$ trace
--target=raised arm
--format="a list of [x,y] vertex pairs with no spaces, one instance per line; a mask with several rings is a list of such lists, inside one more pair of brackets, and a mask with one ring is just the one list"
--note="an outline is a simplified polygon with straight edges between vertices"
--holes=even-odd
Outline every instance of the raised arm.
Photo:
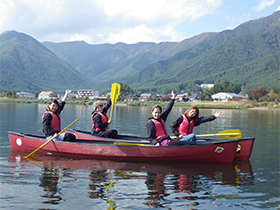
[[66,89],[65,94],[62,99],[63,102],[65,102],[68,96],[71,92],[71,90],[67,90]]

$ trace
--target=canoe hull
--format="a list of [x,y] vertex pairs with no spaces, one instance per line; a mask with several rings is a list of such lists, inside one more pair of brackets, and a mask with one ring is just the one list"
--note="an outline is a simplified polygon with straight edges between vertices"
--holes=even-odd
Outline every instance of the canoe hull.
[[[251,155],[254,143],[255,138],[251,137],[253,138],[244,138],[238,139],[238,142],[236,150],[235,159],[236,160],[249,160],[249,159]],[[95,140],[102,141],[115,141],[115,139],[105,138],[94,136],[90,134],[90,132],[72,129],[70,130],[65,131],[76,135],[76,138],[81,139]],[[143,137],[134,137],[133,141],[132,139],[130,139],[134,142],[138,142],[139,143],[148,141],[148,139]],[[125,142],[129,140],[125,138],[127,137],[126,136],[122,136],[121,134],[120,139],[117,140],[119,141],[123,141]],[[220,140],[216,140],[217,142],[220,141],[224,142],[224,139]]]
[[250,156],[251,156],[252,150],[254,144],[254,140],[256,139],[252,138],[249,138],[247,139],[240,139],[238,142],[237,146],[236,155],[235,159],[238,160],[249,160]]
[[[78,156],[107,159],[114,159],[133,160],[144,161],[148,160],[157,161],[185,161],[208,162],[234,162],[237,144],[237,141],[221,141],[218,143],[209,143],[181,146],[156,147],[146,146],[136,146],[116,145],[112,142],[80,140],[76,142],[63,142],[53,141],[51,142],[37,152],[44,153],[48,153],[61,155]],[[9,138],[11,149],[14,151],[19,151],[32,152],[46,142],[45,137],[36,136],[13,132],[9,132]]]

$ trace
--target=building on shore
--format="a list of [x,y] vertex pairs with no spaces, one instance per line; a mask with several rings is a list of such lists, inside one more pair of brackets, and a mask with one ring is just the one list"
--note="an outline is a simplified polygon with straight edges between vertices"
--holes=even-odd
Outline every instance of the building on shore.
[[102,95],[95,98],[96,100],[105,101],[106,101],[110,98],[111,94],[112,93],[108,93],[103,95]]
[[201,84],[200,87],[206,89],[210,89],[214,87],[214,84]]
[[22,92],[17,92],[16,94],[19,98],[28,99],[34,99],[35,98],[35,94],[34,93]]
[[230,101],[228,100],[235,101],[241,101],[248,100],[248,96],[246,96],[239,94],[231,93],[221,92],[213,95],[211,95],[211,98],[215,101]]
[[41,91],[43,92],[39,93],[38,98],[40,100],[44,100],[57,99],[57,95],[55,94],[51,91]]
[[152,94],[148,93],[144,93],[140,95],[140,101],[150,101],[152,97]]
[[93,99],[99,97],[99,91],[94,91],[96,90],[87,89],[89,90],[78,90],[77,93],[77,98],[79,99],[83,98],[87,96],[89,100],[90,99]]

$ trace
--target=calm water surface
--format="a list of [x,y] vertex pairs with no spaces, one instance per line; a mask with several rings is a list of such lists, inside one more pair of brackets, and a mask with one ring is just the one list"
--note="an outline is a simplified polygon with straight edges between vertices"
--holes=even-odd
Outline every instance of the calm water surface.
[[[280,197],[279,170],[280,164],[279,147],[279,128],[280,111],[262,110],[222,110],[224,114],[223,118],[218,118],[214,122],[206,123],[194,129],[195,134],[203,134],[216,133],[229,129],[240,129],[244,137],[256,137],[255,143],[250,161],[240,161],[228,164],[206,163],[175,163],[127,162],[107,160],[85,159],[36,154],[37,161],[29,161],[23,158],[27,153],[11,152],[7,132],[12,131],[23,132],[35,134],[42,134],[42,126],[41,117],[47,105],[29,104],[0,104],[0,209],[149,209],[153,208],[170,209],[280,209]],[[130,134],[146,136],[145,124],[150,112],[150,107],[126,107],[116,106],[113,115],[111,129],[116,129],[122,134]],[[92,110],[91,106],[66,105],[62,115],[62,127],[65,127],[76,119],[81,118],[72,128],[87,130],[91,129],[90,115]],[[186,109],[174,107],[167,121],[167,125]],[[210,109],[200,109],[200,116],[213,114],[218,110]]]

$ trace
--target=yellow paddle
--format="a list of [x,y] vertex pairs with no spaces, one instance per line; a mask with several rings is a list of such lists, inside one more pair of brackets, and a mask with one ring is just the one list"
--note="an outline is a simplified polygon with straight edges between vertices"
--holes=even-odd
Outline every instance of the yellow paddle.
[[236,130],[228,130],[220,132],[216,134],[208,134],[196,135],[196,137],[203,137],[212,136],[216,136],[224,138],[227,138],[232,139],[230,138],[236,139],[240,139],[242,136],[242,134],[240,130],[238,129],[234,129]]
[[[49,140],[43,144],[38,148],[36,149],[32,152],[26,156],[25,157],[25,158],[29,158],[39,150],[45,146],[55,138],[57,137],[55,136],[53,137]],[[79,118],[77,118],[77,119],[65,128],[58,133],[57,136],[61,134],[62,133],[71,126],[79,120]]]
[[[111,87],[111,104],[112,102],[111,107],[112,105],[111,110],[110,119],[111,121],[112,117],[114,105],[116,102],[118,98],[121,87],[120,86],[118,83],[113,83]],[[110,130],[110,125],[112,124],[109,124],[108,130]]]
[[142,144],[132,143],[118,142],[114,142],[115,145],[119,145],[134,146],[150,146],[154,147],[156,145],[146,144]]
[[[234,130],[228,130],[220,132],[216,134],[208,134],[196,135],[196,137],[203,137],[214,136],[218,136],[223,138],[234,139],[240,139],[242,136],[242,134],[240,130],[236,129]],[[152,146],[154,147],[156,145],[146,144],[129,143],[121,142],[114,142],[115,145],[119,145],[136,146]],[[179,138],[176,136],[171,136],[172,139]]]
[[[220,132],[216,134],[206,134],[196,135],[196,137],[206,137],[217,136],[222,138],[235,139],[240,139],[242,136],[242,134],[240,130],[238,129],[234,129],[236,130],[228,130]],[[175,136],[170,137],[173,139],[174,138],[179,138]]]

